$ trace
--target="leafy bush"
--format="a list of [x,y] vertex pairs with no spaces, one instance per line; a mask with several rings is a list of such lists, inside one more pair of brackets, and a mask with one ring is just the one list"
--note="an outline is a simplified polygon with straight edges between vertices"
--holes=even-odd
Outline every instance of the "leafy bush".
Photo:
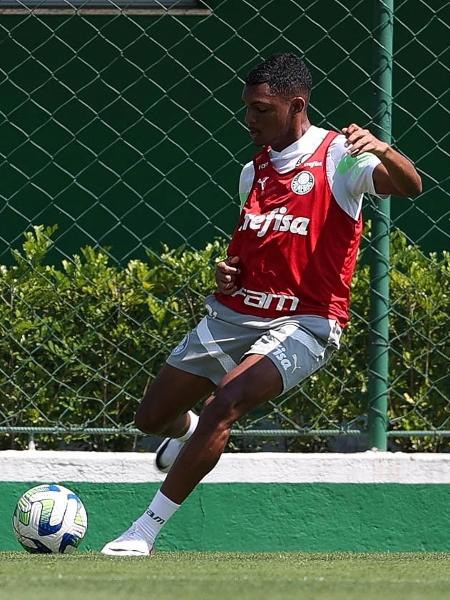
[[[132,260],[124,269],[110,264],[107,253],[88,247],[58,267],[45,263],[55,228],[36,227],[26,234],[22,250],[14,252],[15,266],[0,268],[0,426],[68,427],[111,428],[131,425],[135,409],[147,382],[156,374],[170,350],[203,314],[203,296],[214,289],[214,262],[225,254],[225,241],[214,241],[201,250],[164,248],[161,254],[150,252],[147,261]],[[449,369],[448,334],[450,254],[424,256],[418,248],[410,246],[398,232],[392,239],[391,395],[390,416],[393,428],[412,429],[449,428]],[[277,401],[279,411],[268,408],[250,416],[242,425],[267,423],[271,426],[292,428],[290,421],[309,428],[351,427],[364,418],[367,404],[369,275],[367,266],[360,266],[353,288],[353,319],[344,336],[342,350],[336,353],[329,368],[311,377],[301,388]],[[134,441],[131,437],[112,434],[88,438],[90,448],[129,449]],[[395,441],[397,447],[404,449],[443,448],[443,441],[401,438]],[[292,449],[321,449],[327,446],[325,441],[295,439],[289,444]],[[62,447],[61,435],[46,435],[39,438],[40,447]],[[22,436],[4,436],[1,447],[21,446],[26,441]],[[66,433],[63,441],[73,446],[86,437]]]
[[[448,330],[450,309],[450,252],[423,254],[419,247],[410,245],[401,231],[394,231],[391,240],[390,316],[390,348],[389,363],[390,381],[389,416],[390,430],[450,430],[450,359]],[[328,369],[312,376],[301,389],[301,395],[308,398],[324,409],[312,411],[303,401],[303,419],[312,427],[330,428],[337,425],[351,429],[364,427],[368,402],[369,344],[369,299],[370,279],[369,266],[360,264],[354,279],[352,294],[352,319],[343,337],[342,349],[334,356]],[[391,439],[390,448],[404,451],[449,449],[449,438],[400,437]],[[292,418],[298,423],[300,416],[293,411]]]
[[[195,323],[201,311],[201,292],[213,285],[213,276],[209,265],[223,250],[217,241],[201,252],[164,251],[162,255],[150,254],[148,262],[132,261],[124,269],[110,265],[106,253],[86,247],[70,261],[64,260],[60,268],[45,264],[45,258],[52,244],[51,237],[55,229],[38,227],[26,234],[23,250],[14,252],[15,266],[0,269],[0,365],[0,425],[45,427],[52,426],[75,426],[108,428],[132,423],[135,409],[148,379],[157,372],[169,351]],[[113,443],[114,449],[128,445],[127,437]],[[101,445],[102,438],[98,438],[97,445]]]

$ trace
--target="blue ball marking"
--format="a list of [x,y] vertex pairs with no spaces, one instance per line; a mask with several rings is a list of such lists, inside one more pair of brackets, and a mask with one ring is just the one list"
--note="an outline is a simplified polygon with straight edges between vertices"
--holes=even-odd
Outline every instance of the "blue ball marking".
[[39,523],[38,530],[39,535],[41,536],[50,535],[56,533],[61,529],[62,525],[62,523],[58,523],[58,524],[52,526],[49,522],[42,522],[44,523]]
[[23,544],[25,543],[20,542],[21,544],[27,552],[32,553],[47,554],[51,554],[52,552],[53,551],[46,546],[40,540],[32,538],[26,538],[28,539],[35,544],[36,548]]
[[64,553],[68,546],[72,546],[76,548],[79,544],[81,540],[80,539],[79,537],[73,534],[69,533],[65,533],[62,537],[62,539],[59,547],[59,551],[60,553]]
[[61,529],[67,509],[67,505],[64,511],[64,513],[60,522],[53,525],[50,523],[54,507],[54,502],[52,501],[52,505],[49,507],[46,506],[46,499],[41,502],[42,507],[38,525],[38,532],[40,536],[44,536],[49,535],[56,533]]

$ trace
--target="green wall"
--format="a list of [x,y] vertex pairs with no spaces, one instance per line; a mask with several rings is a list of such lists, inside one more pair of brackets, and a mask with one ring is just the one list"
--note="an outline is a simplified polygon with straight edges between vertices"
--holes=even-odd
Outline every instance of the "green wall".
[[[287,551],[450,551],[450,484],[274,484],[226,483],[220,484],[201,484],[162,531],[157,546],[159,550]],[[80,495],[89,514],[89,533],[81,548],[85,550],[99,550],[105,542],[122,532],[146,507],[160,484],[90,483],[68,483],[64,484]],[[13,537],[10,521],[17,498],[36,483],[0,482],[0,551],[22,549]]]
[[[210,0],[211,17],[0,15],[0,262],[9,262],[10,246],[17,246],[30,223],[59,224],[55,258],[75,252],[83,244],[106,246],[117,261],[143,256],[148,245],[158,249],[162,242],[200,246],[213,237],[231,231],[237,214],[237,180],[242,163],[250,159],[254,151],[245,130],[240,100],[243,75],[262,57],[276,51],[292,50],[305,53],[315,81],[311,115],[315,124],[339,128],[351,121],[367,124],[373,111],[370,78],[372,71],[372,3],[351,0],[345,3],[323,0],[313,3],[306,3],[280,2]],[[417,202],[400,201],[393,206],[394,221],[426,249],[448,248],[448,192],[440,183],[447,175],[444,152],[436,145],[445,143],[442,124],[447,116],[448,31],[443,23],[442,3],[410,0],[399,7],[396,20],[394,92],[395,96],[394,135],[404,152],[413,158],[424,173],[425,193]]]

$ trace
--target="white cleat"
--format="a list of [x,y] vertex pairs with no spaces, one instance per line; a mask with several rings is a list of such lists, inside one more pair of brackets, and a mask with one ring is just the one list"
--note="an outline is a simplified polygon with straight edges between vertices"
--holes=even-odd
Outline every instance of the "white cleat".
[[181,438],[165,438],[158,448],[156,450],[156,455],[155,459],[156,467],[162,472],[167,473],[170,469],[187,440],[191,437],[197,426],[199,421],[199,416],[190,410],[188,414],[190,418],[190,422],[188,430]]
[[158,469],[162,472],[167,473],[175,461],[183,446],[185,442],[182,442],[175,438],[165,438],[161,445],[157,448],[156,453],[155,462]]
[[133,523],[133,525],[120,536],[114,540],[106,544],[101,551],[102,554],[112,556],[150,556],[155,553],[153,545],[148,545],[150,544],[146,541]]

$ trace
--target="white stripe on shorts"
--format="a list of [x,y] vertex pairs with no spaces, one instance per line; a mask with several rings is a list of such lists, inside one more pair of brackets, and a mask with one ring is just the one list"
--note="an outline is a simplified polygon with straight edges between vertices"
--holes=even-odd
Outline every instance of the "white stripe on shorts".
[[229,354],[226,354],[214,340],[208,327],[206,316],[200,322],[197,327],[197,334],[201,343],[209,355],[219,361],[226,372],[229,372],[237,366],[236,364]]
[[294,339],[301,342],[312,354],[318,357],[322,357],[325,351],[325,347],[316,340],[313,335],[308,333],[301,329],[298,329],[290,335]]

